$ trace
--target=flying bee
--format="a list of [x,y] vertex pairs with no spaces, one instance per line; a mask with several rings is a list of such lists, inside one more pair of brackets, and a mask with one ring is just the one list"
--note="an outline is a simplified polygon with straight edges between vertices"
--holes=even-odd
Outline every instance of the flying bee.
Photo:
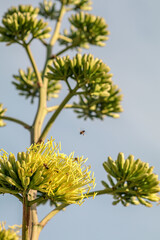
[[48,171],[49,167],[47,166],[48,165],[44,163],[43,165]]
[[75,162],[79,163],[79,157],[75,157],[74,159],[73,157],[73,162]]
[[80,132],[81,133],[79,134],[84,136],[85,134],[85,130],[81,130]]

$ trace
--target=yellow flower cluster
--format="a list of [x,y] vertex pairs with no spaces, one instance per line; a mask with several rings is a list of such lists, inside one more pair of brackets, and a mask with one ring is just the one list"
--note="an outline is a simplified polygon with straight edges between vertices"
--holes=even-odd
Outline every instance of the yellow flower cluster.
[[76,203],[81,204],[89,191],[95,186],[94,172],[91,176],[90,166],[86,167],[85,163],[87,159],[83,159],[83,157],[74,157],[74,154],[72,153],[68,156],[64,154],[59,152],[61,146],[55,143],[54,144],[52,139],[45,144],[43,143],[35,144],[28,148],[26,153],[22,152],[19,152],[16,160],[13,154],[10,154],[8,158],[5,152],[0,159],[0,185],[4,186],[13,190],[19,191],[20,193],[27,192],[31,189],[37,190],[40,194],[41,193],[45,198],[53,200],[51,201],[64,202],[69,204]]

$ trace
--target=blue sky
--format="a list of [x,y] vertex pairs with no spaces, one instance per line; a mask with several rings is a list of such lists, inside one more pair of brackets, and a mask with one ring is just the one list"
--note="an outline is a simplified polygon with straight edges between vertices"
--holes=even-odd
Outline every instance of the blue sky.
[[[160,174],[160,110],[158,106],[160,102],[160,74],[159,70],[160,56],[160,16],[159,14],[160,4],[159,0],[120,0],[93,0],[93,14],[104,17],[108,25],[111,33],[105,47],[92,47],[86,52],[91,53],[96,57],[100,58],[110,67],[113,74],[113,80],[122,90],[124,98],[122,103],[124,110],[119,119],[106,118],[103,122],[99,120],[91,121],[78,120],[72,111],[64,111],[57,120],[49,135],[54,137],[57,142],[61,141],[63,152],[68,154],[73,151],[78,155],[83,155],[88,158],[88,162],[91,166],[95,174],[97,185],[96,189],[102,189],[100,181],[106,179],[106,175],[103,169],[102,164],[110,155],[114,160],[119,152],[124,152],[125,156],[132,154],[151,165],[155,166],[155,173]],[[120,205],[116,206],[112,206],[112,196],[99,196],[95,200],[89,199],[81,206],[71,206],[51,220],[41,234],[40,239],[55,239],[59,240],[64,239],[69,240],[76,239],[109,240],[121,239],[125,240],[146,239],[144,240],[157,239],[160,235],[159,225],[160,219],[160,211],[159,206],[154,205],[151,209],[141,206],[130,206],[126,208]],[[13,74],[17,74],[19,68],[25,69],[30,64],[24,51],[19,46],[13,45],[7,48],[3,42],[0,45],[0,100],[8,110],[7,115],[19,118],[31,124],[33,120],[37,105],[37,101],[33,106],[22,97],[18,96],[14,88],[11,84]],[[30,144],[29,134],[21,127],[8,122],[7,127],[0,129],[0,147],[9,152],[17,153],[19,151],[24,151]],[[5,220],[7,225],[20,224],[22,211],[21,204],[13,197],[9,195],[0,196],[0,221]],[[34,42],[32,47],[33,53],[38,63],[39,69],[43,66],[45,54],[44,48],[38,43]],[[3,14],[11,5],[26,4],[32,4],[32,0],[12,1],[6,0],[1,2],[0,15],[0,20]],[[48,205],[38,208],[40,219],[52,209]],[[86,130],[86,136],[80,136],[78,132],[82,129]],[[63,22],[63,27],[67,27],[66,18]],[[76,52],[68,52],[73,56]],[[46,234],[53,237],[46,238]],[[35,6],[39,1],[34,1]],[[54,104],[53,99],[49,104]]]

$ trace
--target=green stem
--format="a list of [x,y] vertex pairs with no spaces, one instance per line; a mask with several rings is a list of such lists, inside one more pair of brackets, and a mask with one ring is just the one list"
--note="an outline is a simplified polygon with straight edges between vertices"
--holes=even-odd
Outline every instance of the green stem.
[[51,118],[50,118],[43,131],[41,135],[39,140],[45,141],[44,140],[46,137],[54,122],[58,116],[59,114],[65,106],[68,101],[75,95],[78,88],[79,88],[78,85],[75,88],[69,92],[67,96],[66,96],[62,102],[53,114]]
[[[101,190],[91,192],[87,194],[86,193],[86,198],[95,196],[96,194],[96,196],[105,194],[109,194],[113,195],[121,193],[123,193],[129,188],[127,187],[123,187],[125,188],[116,189],[112,188]],[[130,190],[129,193],[131,193],[131,194],[136,196],[137,194],[137,192],[133,190]]]
[[30,222],[30,207],[28,207],[28,204],[27,195],[28,194],[24,193],[23,198],[23,213],[22,228],[22,240],[30,240],[29,224]]
[[64,3],[63,5],[62,3],[61,7],[58,19],[57,18],[57,22],[54,30],[54,34],[52,36],[50,43],[51,46],[55,46],[54,45],[57,40],[59,36],[59,33],[60,29],[63,16],[64,15],[66,11]]
[[32,126],[31,139],[31,143],[37,142],[41,133],[41,130],[44,119],[47,113],[47,109],[46,105],[47,99],[47,88],[46,84],[44,85],[42,85],[44,86],[40,88],[40,94],[38,107],[34,122]]
[[29,206],[30,206],[34,204],[39,204],[45,200],[44,197],[41,197],[37,198],[33,200],[29,201]]
[[59,34],[58,38],[70,43],[74,42],[73,41],[72,39],[63,35]]
[[29,190],[31,191],[28,194],[28,206],[30,210],[30,217],[29,226],[30,236],[30,240],[38,240],[37,234],[37,230],[36,227],[38,223],[37,207],[36,204],[32,204],[32,206],[30,206],[30,202],[34,200],[35,198],[36,200],[37,195],[37,191],[33,190]]
[[[55,29],[55,31],[51,39],[50,43],[47,47],[47,54],[45,64],[43,71],[42,78],[41,77],[33,57],[30,50],[29,46],[25,44],[24,46],[26,50],[34,70],[37,78],[40,89],[40,93],[38,106],[36,115],[32,126],[31,133],[31,143],[37,142],[40,136],[41,132],[42,125],[45,117],[47,113],[47,109],[46,105],[47,99],[47,90],[48,80],[45,76],[47,69],[47,65],[51,55],[52,47],[56,41],[59,34],[60,26],[62,17],[65,11],[64,6],[62,5],[60,13]],[[34,240],[38,239],[37,234],[37,228],[38,220],[36,207],[36,203],[31,206],[31,223],[30,227],[31,231],[31,239]],[[35,191],[31,191],[31,196],[32,200],[36,199],[36,193]],[[43,77],[43,81],[42,83],[42,79]]]
[[4,119],[5,120],[14,122],[21,125],[25,128],[29,130],[31,129],[31,126],[30,126],[26,123],[18,119],[10,117],[4,116],[0,116],[0,119]]
[[[31,130],[31,143],[33,143],[37,142],[41,133],[41,130],[44,119],[47,113],[46,103],[47,99],[47,89],[48,81],[46,77],[45,79],[45,73],[47,69],[48,60],[49,60],[51,53],[52,47],[55,43],[58,37],[60,28],[61,22],[62,17],[65,11],[63,4],[62,5],[59,17],[56,26],[55,31],[51,39],[51,41],[47,48],[47,55],[45,65],[42,76],[44,81],[44,83],[43,84],[42,79],[39,71],[36,64],[29,46],[29,44],[23,43],[23,47],[24,47],[27,53],[35,73],[40,89],[40,93],[38,106],[37,111]],[[37,231],[38,218],[37,214],[36,203],[32,204],[32,206],[28,208],[26,205],[27,198],[25,196],[24,200],[23,215],[24,215],[23,220],[23,225],[22,236],[23,240],[25,240],[29,238],[33,240],[38,240]],[[33,200],[36,199],[36,191],[31,190],[30,193],[29,200]],[[30,217],[28,216],[31,215]]]
[[21,195],[17,194],[11,194],[13,195],[17,198],[18,198],[21,203],[23,203],[23,199]]
[[86,198],[95,196],[96,194],[96,196],[100,195],[109,194],[113,194],[113,189],[111,188],[109,189],[100,190],[89,192],[91,193],[86,194]]
[[[32,125],[31,132],[31,144],[37,142],[41,133],[41,130],[44,119],[47,113],[46,107],[47,95],[47,84],[45,83],[43,84],[41,76],[31,52],[29,45],[25,44],[23,45],[28,55],[35,73],[39,87],[40,88],[39,91],[40,94],[39,99],[37,111],[34,121]],[[30,234],[30,240],[37,240],[35,233],[36,233],[35,227],[38,222],[38,218],[37,213],[36,204],[33,204],[29,209],[30,217],[28,226]],[[36,198],[37,191],[31,190],[30,193],[29,200],[32,200]]]
[[65,7],[62,3],[58,19],[57,18],[57,22],[52,36],[50,42],[47,46],[47,54],[45,63],[42,76],[44,79],[45,81],[45,77],[44,77],[46,73],[47,69],[47,65],[52,61],[50,58],[52,53],[52,49],[57,40],[59,36],[59,33],[60,29],[63,16],[64,15],[66,10],[65,11]]
[[[45,64],[43,71],[42,78],[41,77],[28,45],[24,45],[36,75],[40,89],[40,93],[38,106],[36,115],[32,126],[31,133],[31,143],[37,142],[40,136],[41,132],[42,124],[47,113],[47,109],[46,105],[47,99],[47,90],[48,80],[45,76],[45,75],[47,71],[47,66],[50,60],[50,59],[52,48],[56,41],[58,37],[62,18],[64,13],[65,13],[65,9],[63,5],[61,7],[60,13],[55,29],[54,33],[52,37],[49,45],[47,45],[47,54]],[[29,229],[31,233],[30,238],[30,240],[37,240],[38,238],[38,219],[37,214],[36,203],[35,203],[31,205],[31,215]],[[30,199],[28,200],[34,201],[36,198],[36,191],[31,190],[30,195]],[[43,137],[44,141],[45,137]],[[43,83],[42,81],[43,78]]]
[[36,75],[39,86],[40,87],[42,87],[43,83],[42,84],[42,79],[40,75],[40,73],[37,66],[32,54],[31,50],[30,49],[29,45],[28,45],[24,43],[24,45],[23,45],[31,62],[32,66],[34,70],[35,74]]
[[19,193],[19,191],[8,189],[4,187],[0,187],[0,193],[7,193],[15,195]]
[[71,46],[68,46],[62,50],[55,54],[55,56],[58,56],[62,54],[68,50],[74,47],[74,45],[69,45]]
[[[78,108],[82,108],[84,107],[78,106],[79,107],[75,106],[77,107],[73,106],[73,104],[66,104],[64,107],[64,109],[70,109],[74,108],[72,109],[76,108],[74,109]],[[55,111],[59,106],[60,105],[56,105],[54,106],[48,107],[47,110],[49,112]]]

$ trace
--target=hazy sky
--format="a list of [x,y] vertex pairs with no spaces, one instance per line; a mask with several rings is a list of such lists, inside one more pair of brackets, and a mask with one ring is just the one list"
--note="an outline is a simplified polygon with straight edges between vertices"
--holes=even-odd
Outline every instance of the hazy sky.
[[[113,81],[121,88],[124,95],[124,99],[122,103],[124,110],[119,119],[106,118],[104,121],[96,120],[91,122],[90,120],[85,121],[77,119],[75,114],[69,110],[62,113],[57,120],[49,135],[54,137],[57,142],[61,141],[62,147],[62,151],[67,154],[73,151],[78,155],[83,155],[88,158],[88,162],[91,166],[95,174],[97,185],[96,189],[102,189],[100,181],[106,179],[106,174],[101,165],[110,155],[114,160],[119,152],[124,152],[126,158],[130,153],[150,164],[155,166],[155,173],[160,174],[160,111],[159,107],[160,99],[160,24],[160,13],[159,15],[160,4],[160,0],[94,0],[92,13],[105,18],[110,30],[111,34],[104,48],[96,47],[91,47],[86,53],[91,53],[96,57],[100,58],[110,67],[113,74]],[[125,240],[156,239],[160,236],[160,207],[155,205],[150,209],[143,206],[130,206],[126,208],[120,205],[116,206],[112,206],[112,196],[99,196],[95,200],[89,199],[80,207],[75,205],[69,207],[52,219],[40,235],[40,240],[46,239],[67,240],[80,239],[104,240],[108,239],[112,240],[121,239]],[[13,74],[17,74],[19,68],[25,69],[29,66],[29,62],[24,50],[15,44],[8,47],[2,42],[0,45],[0,100],[8,110],[7,115],[21,119],[31,124],[37,107],[37,102],[33,105],[22,97],[17,95],[14,87],[11,83]],[[20,126],[7,122],[7,127],[0,128],[0,147],[9,152],[17,153],[19,151],[24,151],[30,144],[29,134]],[[1,196],[0,197],[0,221],[6,220],[7,225],[21,224],[22,205],[15,198],[9,195]],[[38,63],[39,69],[43,66],[45,54],[44,48],[36,40],[31,48]],[[0,21],[5,11],[12,5],[25,4],[32,4],[33,1],[29,0],[17,1],[6,0],[1,2],[0,13]],[[40,219],[52,209],[48,205],[38,208]],[[82,128],[86,130],[86,136],[80,136],[79,132]],[[63,22],[63,28],[68,26],[65,19]],[[38,5],[38,1],[34,1],[34,5]],[[68,52],[73,56],[76,52]],[[48,105],[55,104],[53,100]]]

